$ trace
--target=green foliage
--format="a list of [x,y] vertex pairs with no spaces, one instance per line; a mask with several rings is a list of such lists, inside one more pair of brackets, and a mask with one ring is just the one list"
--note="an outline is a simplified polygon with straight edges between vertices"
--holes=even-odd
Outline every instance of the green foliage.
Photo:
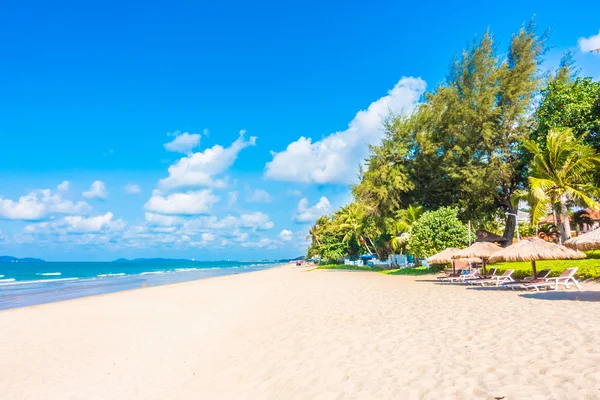
[[[551,260],[537,261],[536,266],[537,270],[550,269],[552,270],[551,276],[559,276],[565,269],[569,268],[578,267],[577,276],[581,279],[600,279],[600,259],[596,258],[586,258],[588,259],[576,260]],[[531,262],[506,262],[502,263],[493,264],[493,266],[498,268],[498,274],[502,273],[507,269],[514,269],[515,271],[512,278],[521,279],[531,276],[532,270]]]
[[570,237],[570,230],[567,205],[568,201],[594,208],[600,208],[600,204],[593,198],[600,195],[600,188],[596,185],[594,175],[600,165],[600,156],[594,148],[584,143],[582,139],[576,139],[570,129],[553,129],[547,134],[545,146],[540,146],[537,141],[529,140],[525,142],[525,147],[532,155],[529,180],[530,192],[533,199],[531,206],[532,212],[532,222],[535,223],[546,214],[548,209],[553,208],[562,216],[558,221],[559,230],[563,241]]
[[[458,219],[457,212],[455,208],[442,207],[436,211],[431,211],[424,213],[420,219],[412,225],[411,234],[408,243],[408,251],[413,255],[417,257],[427,257],[439,252],[449,247],[466,247],[469,242],[469,236],[468,227]],[[474,234],[471,239],[474,240]]]
[[421,266],[423,267],[405,268],[389,270],[384,270],[380,272],[387,275],[404,275],[417,276],[424,275],[435,274],[439,273],[442,268],[438,266],[425,267]]
[[542,99],[535,113],[536,128],[531,133],[531,139],[536,141],[542,148],[545,144],[546,138],[553,128],[571,128],[575,137],[580,138],[600,152],[600,82],[596,82],[589,78],[577,78],[573,80],[568,77],[557,78],[551,79],[542,91]]
[[383,268],[375,266],[372,267],[368,266],[359,266],[339,264],[326,264],[324,265],[320,265],[315,269],[334,270],[345,270],[368,271],[375,271],[379,272],[384,270]]

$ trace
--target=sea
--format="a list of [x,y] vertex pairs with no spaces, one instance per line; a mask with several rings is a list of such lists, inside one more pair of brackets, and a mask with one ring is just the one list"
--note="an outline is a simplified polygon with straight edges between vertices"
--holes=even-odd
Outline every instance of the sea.
[[176,260],[170,261],[104,262],[18,262],[0,263],[0,310],[41,304],[51,302],[128,290],[196,280],[207,278],[264,270],[282,264],[273,262],[198,261]]

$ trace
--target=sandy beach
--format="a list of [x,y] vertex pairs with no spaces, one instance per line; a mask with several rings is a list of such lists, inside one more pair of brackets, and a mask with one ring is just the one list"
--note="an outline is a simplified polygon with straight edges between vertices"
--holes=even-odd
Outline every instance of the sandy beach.
[[433,399],[600,399],[600,289],[589,283],[583,291],[524,295],[520,292],[475,289],[432,283],[431,278],[392,276],[366,272],[314,271],[287,266],[264,271],[104,295],[0,312],[0,397],[4,399]]

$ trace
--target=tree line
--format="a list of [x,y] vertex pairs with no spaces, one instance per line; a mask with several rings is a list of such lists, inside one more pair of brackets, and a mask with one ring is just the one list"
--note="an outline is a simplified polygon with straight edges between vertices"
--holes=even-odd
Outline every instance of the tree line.
[[519,204],[528,204],[532,225],[551,211],[559,231],[558,240],[566,240],[570,235],[570,213],[578,207],[600,208],[597,200],[600,195],[600,82],[579,76],[570,54],[564,56],[557,70],[549,72],[541,71],[541,64],[548,47],[548,35],[539,33],[532,20],[513,34],[506,51],[501,52],[491,32],[486,32],[480,40],[474,41],[452,60],[446,78],[433,90],[425,94],[419,106],[409,115],[390,115],[385,124],[385,133],[381,143],[372,146],[361,170],[358,183],[352,187],[353,201],[330,215],[319,218],[310,229],[309,257],[316,255],[329,259],[337,259],[346,255],[355,256],[366,251],[382,258],[417,247],[410,227],[429,213],[444,210],[442,219],[455,218],[463,224],[470,220],[473,226],[501,233],[508,244],[512,243],[517,221],[512,215],[518,213]]

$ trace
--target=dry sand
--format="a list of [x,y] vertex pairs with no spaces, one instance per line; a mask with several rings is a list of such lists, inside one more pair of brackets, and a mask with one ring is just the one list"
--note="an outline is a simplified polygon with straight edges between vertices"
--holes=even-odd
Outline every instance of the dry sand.
[[0,312],[0,398],[5,399],[448,399],[600,399],[600,291],[590,291],[554,293],[523,296],[520,292],[475,289],[435,284],[422,277],[385,276],[377,273],[330,271],[311,271],[287,266],[271,270],[94,297]]

